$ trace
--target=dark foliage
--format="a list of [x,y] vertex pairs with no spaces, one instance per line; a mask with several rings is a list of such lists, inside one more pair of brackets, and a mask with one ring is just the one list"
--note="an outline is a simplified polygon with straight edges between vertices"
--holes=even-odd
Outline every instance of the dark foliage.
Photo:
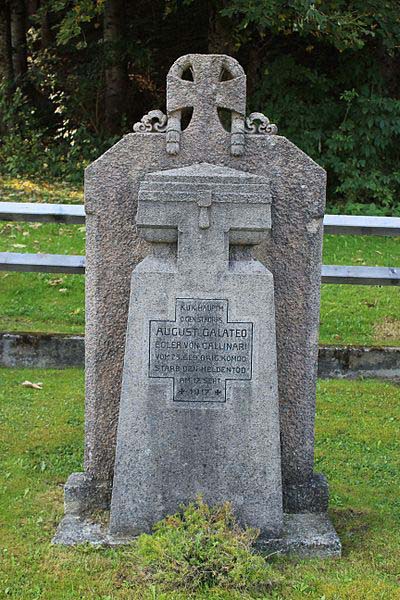
[[176,58],[188,52],[226,52],[238,58],[248,74],[249,110],[261,110],[278,125],[280,131],[328,170],[330,210],[385,214],[400,214],[400,146],[400,14],[398,1],[356,0],[287,0],[164,0],[127,2],[123,0],[5,0],[1,7],[0,48],[0,132],[1,136],[0,157],[3,172],[13,175],[55,177],[77,182],[81,180],[83,167],[124,133],[151,108],[165,108],[165,77],[169,67]]

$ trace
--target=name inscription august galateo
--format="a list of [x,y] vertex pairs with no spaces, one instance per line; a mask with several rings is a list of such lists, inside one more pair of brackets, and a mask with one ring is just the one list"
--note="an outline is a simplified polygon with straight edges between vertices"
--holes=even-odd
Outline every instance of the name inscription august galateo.
[[225,402],[227,398],[227,382],[233,380],[252,380],[252,370],[253,322],[229,322],[228,317],[229,304],[227,299],[205,299],[177,298],[175,305],[175,321],[151,320],[149,324],[149,378],[171,378],[173,382],[173,400],[177,402]]

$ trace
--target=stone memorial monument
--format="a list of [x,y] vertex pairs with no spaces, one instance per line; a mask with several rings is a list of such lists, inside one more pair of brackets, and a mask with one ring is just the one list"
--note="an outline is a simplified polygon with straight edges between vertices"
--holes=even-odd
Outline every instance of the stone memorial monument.
[[[157,249],[133,270],[110,521],[110,532],[121,537],[150,530],[155,522],[201,494],[212,505],[230,499],[241,521],[260,529],[267,537],[277,537],[282,529],[282,502],[274,302],[272,275],[258,262],[245,255],[242,260],[229,260],[229,245],[249,246],[260,241],[262,235],[270,226],[270,192],[268,179],[232,169],[205,163],[147,174],[140,185],[137,226],[147,241],[165,246]],[[169,247],[177,241],[177,256]]]
[[[276,129],[262,113],[245,114],[245,74],[235,59],[221,55],[186,55],[172,65],[167,78],[167,114],[152,110],[118,143],[86,169],[85,184],[87,227],[86,431],[84,472],[72,474],[65,485],[65,516],[54,539],[55,543],[118,543],[149,529],[154,522],[201,492],[210,504],[230,499],[241,522],[260,528],[263,547],[315,556],[340,555],[340,542],[327,517],[328,489],[324,477],[313,472],[313,451],[323,211],[325,200],[325,172],[285,138],[277,135]],[[100,509],[110,510],[110,525],[106,531],[94,522],[90,514]]]

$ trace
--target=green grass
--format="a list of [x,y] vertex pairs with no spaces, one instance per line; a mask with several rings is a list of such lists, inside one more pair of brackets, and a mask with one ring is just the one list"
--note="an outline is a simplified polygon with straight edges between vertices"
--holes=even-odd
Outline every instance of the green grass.
[[35,181],[24,178],[16,178],[0,175],[0,189],[1,201],[13,202],[66,203],[78,204],[83,203],[83,194],[82,189],[63,182],[55,183],[56,182]]
[[[47,274],[0,272],[0,331],[84,333],[84,277],[79,275]],[[322,285],[320,342],[324,344],[400,345],[400,294],[398,288],[368,286]],[[85,227],[78,225],[60,225],[33,223],[0,223],[0,251],[66,254],[85,254]],[[400,261],[400,238],[388,238],[353,236],[335,236],[329,235],[324,237],[324,264],[387,266],[398,266]],[[2,200],[23,201],[78,203],[83,201],[81,191],[60,185],[38,184],[30,181],[0,178],[0,192]]]
[[[62,514],[62,484],[71,472],[81,469],[83,429],[83,372],[79,370],[52,371],[44,370],[0,369],[0,449],[1,465],[0,488],[0,598],[57,600],[96,599],[181,600],[191,597],[185,593],[162,593],[160,584],[149,586],[132,570],[132,552],[123,549],[63,548],[51,546],[50,541]],[[371,600],[400,598],[400,500],[398,491],[398,476],[400,465],[400,442],[398,434],[400,419],[399,387],[392,384],[373,381],[325,381],[319,383],[318,392],[316,436],[316,467],[329,478],[331,493],[331,517],[343,543],[343,559],[305,561],[283,558],[271,560],[278,581],[270,595],[260,597],[290,600]],[[214,590],[193,597],[211,600],[231,600],[252,598],[243,591],[225,593]],[[42,391],[21,387],[23,380],[44,382]]]
[[[400,345],[400,291],[398,287],[380,286],[323,285],[321,293],[320,342],[324,344]],[[325,235],[324,240],[323,263],[328,264],[365,266],[400,266],[400,237],[348,236]]]

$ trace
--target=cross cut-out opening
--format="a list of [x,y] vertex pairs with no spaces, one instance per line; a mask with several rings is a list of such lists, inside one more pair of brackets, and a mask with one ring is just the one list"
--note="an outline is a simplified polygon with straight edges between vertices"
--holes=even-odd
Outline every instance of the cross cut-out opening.
[[219,81],[223,82],[224,81],[228,81],[234,79],[234,75],[225,67],[224,68],[223,66],[220,74]]
[[182,73],[181,78],[182,79],[188,81],[194,81],[194,77],[193,70],[191,66],[187,66]]
[[181,114],[181,129],[182,131],[186,129],[189,125],[191,121],[193,114],[193,107],[186,107],[182,109]]
[[231,111],[228,109],[222,107],[218,107],[217,110],[219,119],[221,124],[225,130],[229,132],[231,131],[232,115]]

